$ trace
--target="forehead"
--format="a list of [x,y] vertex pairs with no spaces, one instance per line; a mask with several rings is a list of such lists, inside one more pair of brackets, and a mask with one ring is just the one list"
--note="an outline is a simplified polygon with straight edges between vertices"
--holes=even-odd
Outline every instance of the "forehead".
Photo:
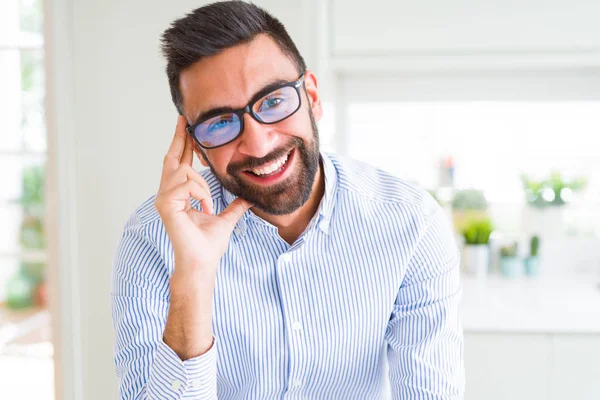
[[224,107],[239,108],[244,107],[257,92],[275,79],[282,79],[292,81],[297,79],[298,72],[290,58],[284,54],[273,40],[266,35],[259,35],[249,43],[240,45],[227,49],[216,55],[203,59],[180,73],[180,88],[183,98],[183,111],[189,121],[193,121],[202,113],[214,108]]

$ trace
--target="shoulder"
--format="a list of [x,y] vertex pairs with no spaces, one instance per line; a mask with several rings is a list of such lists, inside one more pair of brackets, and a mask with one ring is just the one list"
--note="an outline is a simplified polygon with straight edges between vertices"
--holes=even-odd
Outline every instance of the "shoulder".
[[354,198],[366,205],[407,212],[415,217],[427,219],[442,209],[435,199],[423,188],[416,184],[393,175],[386,171],[359,160],[333,154],[328,155],[336,169],[338,188],[341,195]]

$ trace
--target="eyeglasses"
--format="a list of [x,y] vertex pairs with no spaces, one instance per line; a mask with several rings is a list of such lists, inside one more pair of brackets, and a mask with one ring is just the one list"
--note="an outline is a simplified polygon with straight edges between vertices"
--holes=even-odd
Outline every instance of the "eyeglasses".
[[300,89],[305,78],[303,73],[298,80],[284,84],[275,88],[271,88],[264,92],[258,93],[246,107],[210,117],[186,128],[188,132],[203,149],[213,149],[227,144],[238,138],[244,130],[243,117],[247,112],[257,121],[263,124],[275,124],[291,116],[301,108],[301,96]]

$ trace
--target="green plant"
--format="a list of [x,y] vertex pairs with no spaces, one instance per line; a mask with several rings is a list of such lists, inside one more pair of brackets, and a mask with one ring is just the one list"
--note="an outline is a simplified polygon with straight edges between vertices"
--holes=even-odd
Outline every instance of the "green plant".
[[540,241],[539,236],[536,235],[531,237],[530,246],[530,255],[531,257],[535,257],[538,256]]
[[501,258],[502,257],[516,257],[518,253],[518,245],[516,242],[509,245],[503,246],[500,249]]
[[469,245],[487,245],[491,234],[493,230],[493,225],[490,218],[486,217],[482,217],[476,218],[474,217],[467,220],[460,229],[461,233],[465,239],[465,243]]
[[[40,165],[25,168],[22,175],[22,195],[18,202],[21,206],[23,211],[23,218],[20,229],[20,247],[26,253],[45,249],[46,245],[44,227],[44,167]],[[7,294],[7,303],[10,308],[24,308],[34,304],[34,289],[44,281],[46,266],[45,262],[32,259],[23,259],[20,263],[20,270],[8,281]]]
[[552,172],[548,178],[540,180],[531,179],[525,174],[521,175],[521,179],[526,193],[528,204],[540,208],[544,208],[550,206],[561,206],[566,204],[565,195],[566,191],[576,192],[582,190],[587,185],[587,180],[583,177],[571,180],[565,180],[559,172]]
[[468,189],[462,190],[456,192],[452,201],[452,206],[453,210],[459,210],[463,211],[468,210],[487,210],[488,206],[488,203],[482,191],[474,189]]
[[20,239],[20,243],[23,249],[31,249],[40,250],[45,248],[44,221],[45,208],[44,199],[44,167],[39,165],[27,167],[23,172],[22,185],[22,196],[18,201],[23,210],[23,220],[21,224]]
[[43,165],[33,165],[24,169],[22,177],[22,196],[18,202],[23,207],[25,214],[42,217],[44,213],[44,187],[45,173]]

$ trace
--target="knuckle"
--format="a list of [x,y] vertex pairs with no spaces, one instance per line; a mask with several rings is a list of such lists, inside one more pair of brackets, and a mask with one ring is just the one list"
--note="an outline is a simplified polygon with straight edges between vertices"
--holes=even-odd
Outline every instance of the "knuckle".
[[180,169],[184,170],[186,172],[194,171],[194,170],[191,165],[185,163],[180,165]]
[[194,173],[195,172],[191,166],[187,164],[183,163],[178,167],[177,172],[179,174],[182,176],[186,176],[192,178],[195,176]]
[[202,184],[206,183],[199,172],[194,169],[191,165],[185,164],[184,169],[187,175],[199,183]]

